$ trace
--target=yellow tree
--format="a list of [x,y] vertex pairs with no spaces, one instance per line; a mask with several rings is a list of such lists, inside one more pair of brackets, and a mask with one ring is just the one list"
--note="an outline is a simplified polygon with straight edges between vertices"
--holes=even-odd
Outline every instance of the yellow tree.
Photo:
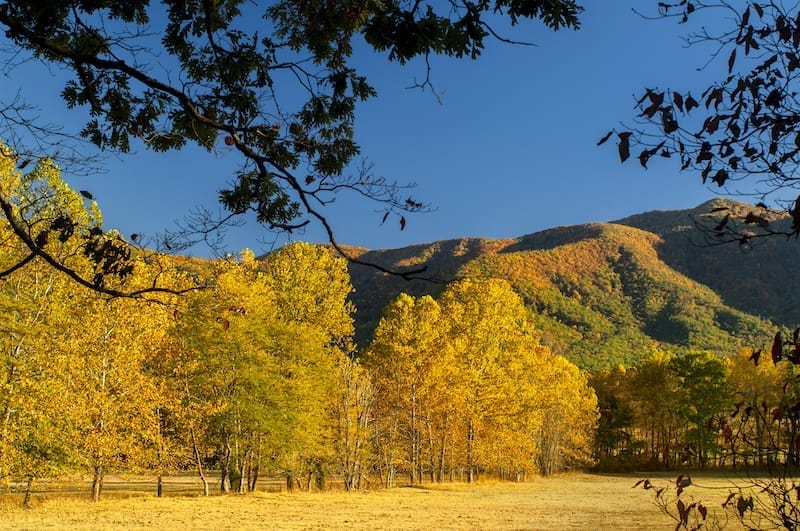
[[[723,429],[723,437],[730,450],[733,466],[755,464],[761,467],[765,465],[771,448],[779,437],[772,411],[781,406],[782,387],[787,378],[787,364],[775,364],[770,360],[762,359],[755,364],[753,360],[759,360],[761,353],[755,354],[750,348],[743,348],[727,360],[728,374],[727,379],[728,385],[733,394],[735,406],[726,419]],[[739,463],[739,458],[743,459],[743,463]]]
[[354,330],[353,319],[354,305],[347,299],[353,290],[346,262],[343,258],[334,256],[329,248],[296,241],[265,257],[262,267],[266,274],[266,282],[274,293],[275,301],[281,309],[281,318],[287,322],[299,322],[320,327],[328,337],[330,344],[338,347],[348,354],[351,349]]
[[526,352],[535,352],[539,347],[528,322],[524,305],[507,282],[500,280],[479,280],[467,279],[451,285],[441,296],[442,315],[447,319],[447,340],[453,350],[457,377],[452,391],[461,419],[457,432],[461,434],[467,481],[472,482],[479,471],[499,466],[498,455],[509,453],[520,439],[511,427],[511,422],[520,412],[521,404],[517,387],[525,365]]
[[365,361],[371,372],[376,390],[376,399],[379,405],[380,425],[377,429],[378,445],[382,449],[387,483],[391,485],[398,452],[403,455],[402,460],[413,484],[422,480],[426,419],[430,420],[431,395],[437,391],[438,385],[432,378],[436,367],[446,364],[441,338],[440,311],[439,305],[429,295],[416,299],[402,292],[385,310],[384,314],[375,331],[375,337],[367,352]]
[[684,427],[679,414],[679,410],[681,398],[677,380],[670,370],[671,354],[658,350],[654,350],[627,373],[627,395],[634,414],[634,428],[643,448],[645,458],[654,463],[660,463],[665,466],[671,466],[677,453],[677,449]]
[[588,376],[576,366],[564,358],[546,351],[540,353],[534,365],[536,369],[528,372],[529,378],[526,383],[534,395],[529,399],[535,415],[540,418],[538,429],[533,432],[533,438],[536,443],[537,467],[540,474],[547,475],[569,466],[584,466],[592,462],[591,456],[598,419],[598,403],[596,395],[588,383]]
[[30,488],[36,477],[56,475],[75,463],[72,415],[75,411],[66,397],[65,369],[69,361],[65,353],[59,349],[58,334],[54,329],[52,315],[61,312],[69,302],[63,290],[64,280],[51,268],[39,263],[33,263],[9,276],[0,286],[0,308],[4,316],[0,341],[0,365],[2,377],[0,381],[0,480],[15,477],[27,478],[26,504],[29,500]]
[[82,411],[78,427],[81,435],[78,446],[93,474],[92,496],[96,500],[100,498],[105,474],[111,470],[123,471],[140,470],[153,461],[153,454],[159,447],[160,419],[157,413],[161,404],[157,381],[147,370],[146,364],[159,349],[169,325],[169,313],[164,306],[153,303],[145,304],[127,299],[101,299],[88,294],[73,306],[73,311],[66,315],[61,325],[64,331],[63,346],[70,354],[72,362],[69,368],[72,398]]
[[283,318],[290,304],[286,299],[280,306],[269,273],[263,270],[250,252],[244,252],[240,261],[227,260],[217,264],[214,271],[215,287],[192,296],[192,305],[183,318],[183,347],[202,363],[203,370],[197,372],[191,385],[219,406],[203,430],[208,440],[215,443],[221,456],[222,470],[221,488],[228,491],[233,484],[241,492],[254,489],[262,463],[266,459],[288,471],[307,455],[322,447],[320,440],[324,435],[324,419],[336,380],[336,365],[329,348],[329,335],[319,326],[299,320],[288,321]]
[[375,403],[375,388],[368,372],[354,359],[348,357],[341,361],[338,368],[338,376],[337,396],[333,404],[334,444],[338,459],[337,471],[342,475],[346,490],[354,490],[366,485],[370,461],[373,457],[372,446],[372,420]]
[[[22,174],[13,168],[13,156],[0,146],[0,188],[6,200],[5,220],[15,219],[17,228],[5,223],[0,229],[0,234],[5,235],[23,228],[25,234],[36,240],[37,254],[30,250],[4,249],[3,258],[14,257],[14,265],[1,272],[5,280],[2,295],[7,317],[3,360],[7,376],[0,392],[3,396],[3,441],[0,446],[13,447],[29,483],[40,472],[52,473],[75,454],[84,438],[75,436],[85,429],[86,409],[81,407],[85,389],[77,389],[75,384],[81,380],[82,357],[89,351],[76,345],[97,333],[92,320],[94,312],[87,309],[88,300],[79,286],[68,282],[66,272],[48,267],[47,259],[55,259],[63,266],[101,283],[105,281],[102,259],[106,251],[114,252],[119,249],[113,241],[115,235],[102,235],[102,218],[95,204],[68,187],[61,178],[58,168],[46,159],[40,160],[29,173]],[[89,255],[99,251],[100,261],[94,263]],[[0,243],[7,246],[12,240],[0,235]]]
[[[278,319],[290,327],[296,324],[309,327],[323,334],[327,358],[326,362],[345,369],[337,373],[344,379],[335,384],[319,382],[315,389],[333,389],[339,386],[346,388],[354,382],[350,380],[349,357],[353,350],[354,325],[353,320],[354,307],[348,298],[353,290],[346,262],[342,257],[334,255],[329,247],[299,242],[287,245],[265,257],[260,268],[280,310]],[[350,399],[345,394],[330,392],[327,396],[319,398],[326,402],[322,425],[315,424],[314,432],[299,431],[296,435],[295,454],[287,469],[288,474],[305,474],[309,489],[315,476],[321,485],[326,470],[332,467],[342,467],[348,458],[344,455],[336,453],[333,449],[346,447],[336,443],[342,435],[337,415],[351,406],[338,401]]]

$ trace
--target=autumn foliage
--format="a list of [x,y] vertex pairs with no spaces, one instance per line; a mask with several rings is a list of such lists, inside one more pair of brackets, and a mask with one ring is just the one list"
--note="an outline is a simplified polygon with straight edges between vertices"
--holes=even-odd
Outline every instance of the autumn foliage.
[[[507,283],[499,280],[466,280],[446,288],[439,300],[402,295],[388,306],[370,347],[362,354],[355,350],[350,278],[345,261],[326,248],[296,242],[258,260],[251,251],[213,261],[166,256],[126,243],[123,235],[102,230],[102,217],[92,198],[68,188],[53,163],[43,159],[27,174],[17,170],[11,155],[0,158],[0,185],[16,206],[15,215],[44,251],[84,278],[91,278],[97,267],[98,234],[113,240],[112,250],[124,244],[126,271],[99,275],[106,294],[81,285],[24,246],[9,233],[14,228],[1,225],[0,300],[5,318],[0,343],[0,481],[26,481],[29,490],[36,479],[80,472],[93,478],[92,497],[99,500],[108,473],[149,473],[159,477],[172,469],[195,469],[207,494],[212,490],[244,492],[255,490],[260,477],[282,475],[289,490],[323,488],[327,477],[341,477],[349,490],[380,482],[391,485],[400,472],[413,481],[472,480],[483,473],[513,479],[588,464],[597,415],[595,393],[588,387],[586,374],[539,343],[523,303]],[[211,486],[207,469],[221,471],[219,485]],[[139,296],[108,296],[117,292]]]

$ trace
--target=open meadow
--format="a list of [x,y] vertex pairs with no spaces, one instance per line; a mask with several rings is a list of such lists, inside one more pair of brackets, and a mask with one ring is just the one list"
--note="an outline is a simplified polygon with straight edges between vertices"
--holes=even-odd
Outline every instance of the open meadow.
[[[202,497],[177,493],[186,489],[188,478],[168,479],[165,498],[158,498],[141,490],[154,491],[154,482],[137,481],[124,484],[119,480],[112,480],[101,502],[88,501],[88,492],[38,493],[33,497],[33,509],[22,509],[20,493],[0,496],[0,528],[19,529],[66,528],[83,529],[221,529],[226,527],[273,529],[674,529],[675,523],[653,504],[652,492],[632,487],[641,476],[570,473],[547,479],[538,478],[527,483],[486,482],[470,485],[460,483],[356,492],[331,491],[314,493],[258,492],[254,494]],[[713,513],[724,498],[730,481],[722,477],[709,475],[694,478],[698,486],[690,487],[683,496],[688,501],[693,496],[704,501]]]

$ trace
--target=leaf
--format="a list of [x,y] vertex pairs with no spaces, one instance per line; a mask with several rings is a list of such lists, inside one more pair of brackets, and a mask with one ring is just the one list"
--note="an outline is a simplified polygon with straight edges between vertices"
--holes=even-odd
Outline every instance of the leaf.
[[686,113],[690,112],[693,108],[695,108],[699,107],[699,103],[691,96],[688,92],[685,101]]
[[94,198],[92,194],[88,191],[84,190],[80,190],[79,193],[85,198],[89,200],[93,200]]
[[664,133],[668,135],[674,132],[678,129],[678,122],[674,118],[671,109],[667,108],[662,110],[661,117],[662,126]]
[[782,100],[782,94],[780,90],[776,88],[771,91],[768,95],[764,101],[765,105],[773,107],[778,107]]
[[743,220],[745,224],[757,224],[759,227],[766,228],[769,226],[769,222],[767,219],[752,212],[749,212]]
[[735,47],[732,51],[728,60],[728,73],[732,72],[736,57],[736,49]]
[[597,142],[597,146],[599,146],[605,143],[610,137],[613,133],[615,131],[611,130]]
[[679,513],[680,519],[680,523],[684,525],[688,522],[688,511],[684,501],[679,499],[676,504]]
[[618,145],[618,149],[621,162],[625,162],[630,156],[630,152],[629,139],[632,133],[630,132],[623,132],[618,134],[620,140]]
[[[760,357],[763,352],[763,350],[762,349],[758,349],[751,354],[749,358],[750,361],[753,361],[755,366],[758,366],[759,360]],[[737,410],[738,412],[738,407]]]
[[719,169],[712,179],[719,187],[722,187],[727,180],[729,176],[727,170],[723,169]]
[[728,507],[727,506],[734,497],[736,494],[735,492],[731,492],[726,499],[722,504],[722,507],[724,508]]
[[673,102],[676,107],[682,112],[684,111],[684,102],[683,98],[680,93],[675,92],[672,95]]
[[703,520],[706,520],[707,516],[707,509],[704,505],[700,504],[696,507],[701,516]]
[[641,166],[645,169],[647,169],[647,162],[651,156],[651,154],[650,150],[644,149],[640,154],[638,158]]
[[778,331],[775,336],[771,348],[771,353],[772,359],[774,364],[776,364],[781,360],[782,356],[783,344],[782,335],[780,331]]
[[406,224],[406,220],[404,216],[401,216],[400,221],[400,226],[402,232],[405,228]]
[[390,214],[390,211],[386,211],[388,212],[385,212],[382,218],[381,224],[384,224],[388,218]]
[[714,228],[713,231],[719,233],[723,232],[730,218],[730,214],[726,214],[723,218]]

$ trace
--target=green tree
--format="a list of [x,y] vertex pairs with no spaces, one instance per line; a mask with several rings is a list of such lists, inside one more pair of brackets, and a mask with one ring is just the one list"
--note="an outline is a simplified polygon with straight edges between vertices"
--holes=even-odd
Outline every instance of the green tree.
[[636,430],[636,438],[643,443],[643,456],[652,463],[669,467],[673,465],[682,433],[682,426],[678,410],[680,399],[677,383],[668,368],[673,355],[662,351],[655,350],[629,371],[628,394],[634,414],[634,423]]
[[[222,462],[221,488],[226,491],[233,487],[240,492],[254,489],[263,465],[268,462],[287,475],[290,481],[311,467],[316,471],[322,458],[329,457],[328,443],[330,438],[327,416],[332,406],[341,351],[331,348],[331,336],[324,323],[318,324],[300,319],[284,320],[284,312],[289,315],[296,303],[273,289],[274,281],[249,252],[243,252],[241,261],[225,260],[216,265],[214,288],[193,294],[182,321],[181,366],[188,360],[193,369],[187,376],[185,397],[206,397],[213,406],[202,427],[195,431],[216,446]],[[296,263],[298,268],[315,266],[308,263]]]
[[717,454],[717,441],[719,434],[714,421],[716,416],[722,414],[729,409],[731,397],[724,362],[707,352],[692,351],[684,355],[670,359],[669,368],[679,387],[679,401],[677,410],[690,425],[685,436],[685,442],[692,445],[694,451],[688,457],[692,463],[705,467],[711,454]]
[[594,389],[597,396],[600,415],[595,441],[595,457],[600,460],[601,464],[606,460],[621,460],[630,454],[632,440],[633,418],[633,412],[626,393],[626,387],[628,375],[625,367],[619,366],[613,369],[605,369],[595,372],[589,380],[589,385]]

